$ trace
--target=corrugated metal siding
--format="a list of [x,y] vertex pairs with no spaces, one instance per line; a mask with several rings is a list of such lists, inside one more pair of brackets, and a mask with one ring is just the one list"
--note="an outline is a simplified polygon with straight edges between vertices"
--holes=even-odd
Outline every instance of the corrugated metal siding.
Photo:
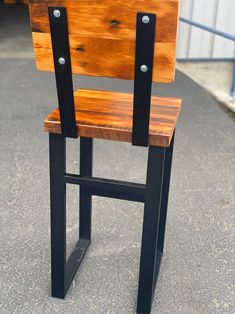
[[[230,58],[235,56],[235,43],[194,27],[180,22],[178,48],[178,58],[206,58],[210,57],[223,58],[223,57]],[[235,34],[235,24],[234,20],[235,10],[235,0],[181,0],[181,16],[186,18],[232,34]]]

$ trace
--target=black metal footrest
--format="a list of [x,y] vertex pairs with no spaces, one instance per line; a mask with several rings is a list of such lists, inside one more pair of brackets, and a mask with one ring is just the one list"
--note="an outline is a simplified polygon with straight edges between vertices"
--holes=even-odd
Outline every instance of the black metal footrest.
[[89,190],[89,192],[93,195],[112,198],[132,201],[141,202],[145,202],[145,195],[146,185],[142,184],[115,180],[105,179],[101,178],[84,176],[72,174],[68,174],[66,173],[64,177],[66,183],[79,185],[82,186],[86,186]]

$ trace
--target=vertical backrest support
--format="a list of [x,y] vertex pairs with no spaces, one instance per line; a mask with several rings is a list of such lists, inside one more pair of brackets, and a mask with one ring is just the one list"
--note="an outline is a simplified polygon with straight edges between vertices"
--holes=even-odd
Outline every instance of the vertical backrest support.
[[68,34],[68,30],[67,15],[66,8],[62,7],[48,7],[48,12],[49,16],[51,37],[56,81],[60,115],[61,121],[61,127],[62,133],[65,137],[76,138],[77,136],[76,123],[74,102],[72,74],[71,67],[70,49],[69,45]]
[[156,15],[149,13],[138,13],[136,23],[136,38],[135,61],[134,95],[133,117],[133,121],[132,144],[136,146],[148,146],[149,128],[150,113],[151,101],[152,79],[153,73],[154,51],[155,34],[156,24]]

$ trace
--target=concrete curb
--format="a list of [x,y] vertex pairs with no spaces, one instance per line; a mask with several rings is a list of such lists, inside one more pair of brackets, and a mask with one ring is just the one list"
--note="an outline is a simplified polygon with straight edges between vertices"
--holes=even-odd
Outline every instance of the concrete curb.
[[235,99],[223,91],[216,89],[214,86],[206,85],[189,73],[178,64],[177,63],[176,69],[183,73],[195,82],[200,86],[209,92],[219,103],[223,105],[232,112],[235,113]]

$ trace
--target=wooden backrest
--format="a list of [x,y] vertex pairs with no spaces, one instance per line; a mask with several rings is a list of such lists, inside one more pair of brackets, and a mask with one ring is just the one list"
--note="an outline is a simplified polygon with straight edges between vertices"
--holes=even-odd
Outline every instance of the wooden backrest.
[[69,39],[72,68],[72,72],[76,74],[96,76],[101,76],[125,79],[134,79],[135,50],[136,32],[136,16],[138,12],[145,12],[157,14],[153,77],[153,82],[170,82],[174,80],[175,70],[176,39],[178,22],[179,0],[44,0],[40,1],[34,0],[30,0],[30,13],[36,62],[38,70],[49,71],[54,71],[54,67],[48,13],[48,6],[62,6],[67,8]]

